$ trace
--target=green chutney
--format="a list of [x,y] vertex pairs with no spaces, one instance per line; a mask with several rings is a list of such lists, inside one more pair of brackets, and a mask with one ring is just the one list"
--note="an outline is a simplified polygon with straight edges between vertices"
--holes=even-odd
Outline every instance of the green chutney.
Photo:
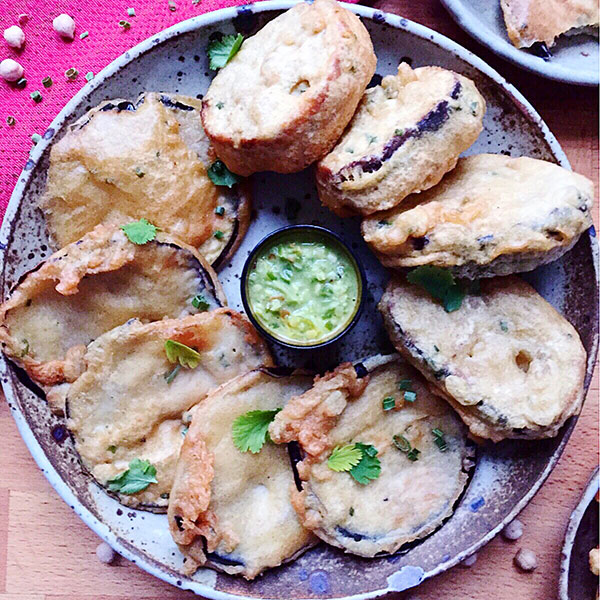
[[324,236],[298,233],[293,236],[273,240],[272,244],[260,249],[249,272],[247,283],[247,300],[255,319],[274,337],[282,341],[297,345],[315,345],[334,338],[347,327],[356,313],[360,300],[361,284],[355,263],[343,246]]

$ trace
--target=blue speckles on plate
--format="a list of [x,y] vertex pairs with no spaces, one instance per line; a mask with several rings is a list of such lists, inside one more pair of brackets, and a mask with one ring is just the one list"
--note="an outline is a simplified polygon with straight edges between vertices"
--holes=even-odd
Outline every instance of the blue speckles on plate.
[[330,587],[328,575],[325,571],[315,571],[309,576],[308,581],[310,590],[315,594],[323,595],[329,593]]
[[398,592],[406,590],[416,586],[423,580],[424,572],[422,568],[409,565],[407,565],[387,578],[388,586],[389,590]]
[[483,497],[480,496],[480,497],[476,499],[470,503],[470,510],[473,512],[477,512],[485,505],[485,501]]

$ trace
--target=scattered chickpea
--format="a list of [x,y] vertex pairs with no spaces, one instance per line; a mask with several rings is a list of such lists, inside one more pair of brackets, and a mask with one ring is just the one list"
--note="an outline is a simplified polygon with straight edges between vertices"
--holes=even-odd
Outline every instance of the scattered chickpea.
[[18,25],[13,25],[4,30],[4,34],[3,35],[5,40],[8,45],[14,48],[21,49],[25,42],[25,35],[22,29]]
[[19,63],[12,59],[4,59],[0,64],[0,76],[6,80],[11,82],[18,81],[22,76],[24,72],[24,69]]
[[72,17],[64,13],[56,17],[53,21],[53,27],[56,32],[63,37],[71,40],[74,38],[75,26],[75,22]]

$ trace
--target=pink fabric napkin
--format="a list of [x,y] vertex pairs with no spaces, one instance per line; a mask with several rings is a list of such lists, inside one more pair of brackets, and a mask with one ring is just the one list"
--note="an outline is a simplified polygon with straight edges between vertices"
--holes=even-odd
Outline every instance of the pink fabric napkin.
[[[19,14],[28,14],[28,21],[21,26],[26,36],[26,46],[20,51],[12,49],[0,38],[0,59],[13,58],[24,66],[27,85],[23,90],[0,79],[0,219],[4,216],[10,196],[33,144],[31,138],[34,133],[42,135],[52,120],[72,96],[86,84],[85,74],[91,71],[95,74],[125,51],[154,34],[182,20],[224,7],[245,4],[244,0],[202,0],[196,4],[191,0],[100,0],[93,2],[84,0],[1,0],[0,31],[18,23]],[[76,25],[75,40],[66,42],[53,30],[52,20],[61,13],[66,13],[74,18]],[[71,67],[76,68],[80,73],[75,81],[68,81],[64,74]],[[29,95],[36,90],[42,94],[42,102],[36,103]],[[54,81],[50,88],[45,88],[41,81],[48,76]],[[16,119],[16,124],[10,128],[5,121],[9,115]],[[132,26],[128,29],[118,26],[121,20],[127,20]],[[135,16],[128,16],[127,8],[135,9]],[[87,37],[80,39],[80,33],[89,32]]]

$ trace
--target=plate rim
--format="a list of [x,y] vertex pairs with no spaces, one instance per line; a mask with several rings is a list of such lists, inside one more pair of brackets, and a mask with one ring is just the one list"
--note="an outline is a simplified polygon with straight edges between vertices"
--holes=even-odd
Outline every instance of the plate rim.
[[600,486],[600,468],[596,467],[589,479],[576,507],[570,515],[561,552],[561,558],[559,582],[559,600],[570,600],[568,589],[570,570],[570,565],[572,552],[575,542],[576,535],[583,517],[594,497],[599,490]]
[[[93,90],[100,86],[124,67],[156,46],[174,37],[235,18],[244,7],[258,13],[288,9],[304,0],[268,0],[261,2],[224,8],[187,19],[156,33],[120,55],[105,67],[67,102],[50,124],[42,139],[32,150],[10,198],[0,231],[0,275],[3,279],[7,244],[20,210],[23,196],[36,166],[57,131]],[[256,600],[252,597],[222,592],[206,584],[186,579],[183,575],[167,570],[150,558],[142,559],[142,553],[137,554],[104,523],[82,504],[56,471],[30,429],[24,415],[17,408],[8,377],[9,366],[5,357],[0,354],[0,373],[4,394],[20,434],[33,458],[50,484],[64,501],[86,525],[120,554],[152,575],[182,590],[189,590],[213,600]],[[434,30],[400,16],[369,7],[339,2],[345,7],[361,17],[391,26],[428,41],[453,54],[486,76],[503,89],[515,105],[535,123],[558,164],[571,170],[569,161],[557,140],[536,110],[517,89],[482,59],[456,42]],[[419,583],[456,565],[493,539],[508,522],[512,521],[534,496],[555,466],[567,443],[577,420],[577,415],[566,424],[563,437],[545,468],[531,488],[500,523],[469,548],[425,573]],[[388,587],[349,596],[338,596],[339,600],[365,600],[400,591],[388,583]],[[598,244],[596,238],[589,235],[595,273],[598,282]],[[590,355],[595,363],[598,340],[594,340]]]
[[578,75],[578,71],[560,65],[547,63],[541,58],[517,48],[507,41],[496,35],[490,36],[484,35],[484,28],[478,27],[480,21],[472,17],[465,8],[462,0],[440,0],[457,25],[473,38],[495,54],[519,67],[543,77],[564,83],[593,87],[600,85],[600,74],[585,76]]

